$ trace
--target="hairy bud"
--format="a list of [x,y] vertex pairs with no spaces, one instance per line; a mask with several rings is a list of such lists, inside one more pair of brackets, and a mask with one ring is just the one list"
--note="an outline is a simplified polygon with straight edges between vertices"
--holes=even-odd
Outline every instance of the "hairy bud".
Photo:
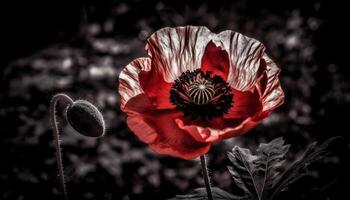
[[102,115],[100,112],[94,105],[87,101],[83,100],[76,100],[72,105],[67,108],[67,119],[69,123],[76,131],[85,136],[92,137],[98,137],[103,136],[103,135],[105,131],[105,123]]

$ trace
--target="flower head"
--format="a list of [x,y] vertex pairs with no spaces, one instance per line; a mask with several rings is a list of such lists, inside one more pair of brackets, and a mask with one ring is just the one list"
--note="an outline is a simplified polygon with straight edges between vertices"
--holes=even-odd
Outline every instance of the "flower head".
[[210,149],[211,144],[226,138],[234,137],[245,133],[255,126],[265,118],[284,101],[284,94],[281,88],[278,77],[280,70],[264,51],[265,47],[258,41],[233,31],[225,31],[218,34],[211,33],[206,27],[187,26],[174,28],[164,28],[156,32],[148,39],[146,47],[149,57],[135,59],[123,69],[119,77],[119,92],[121,96],[121,108],[127,115],[127,123],[130,129],[156,152],[186,159],[191,159],[204,154]]

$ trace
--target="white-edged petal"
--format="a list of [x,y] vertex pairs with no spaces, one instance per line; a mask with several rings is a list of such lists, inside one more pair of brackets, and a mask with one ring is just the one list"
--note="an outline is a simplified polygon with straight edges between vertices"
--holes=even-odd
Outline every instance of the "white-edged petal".
[[149,55],[152,60],[152,67],[155,67],[155,71],[162,73],[165,81],[169,83],[175,80],[184,72],[188,70],[193,71],[201,67],[201,62],[205,49],[205,48],[215,35],[210,30],[205,27],[193,26],[184,26],[186,27],[164,28],[154,33],[148,40],[146,47]]
[[281,71],[275,63],[274,63],[265,53],[263,57],[266,63],[266,70],[267,80],[266,87],[262,96],[262,99],[263,111],[268,111],[273,109],[280,105],[284,102],[284,93],[280,84],[279,78],[278,77]]
[[134,60],[125,67],[121,72],[119,76],[119,91],[121,98],[121,109],[124,110],[125,106],[126,103],[132,98],[138,95],[143,93],[142,89],[140,85],[139,77],[139,73],[142,71],[149,71],[150,69],[150,65],[151,61],[150,58],[139,58]]
[[240,33],[232,31],[224,31],[216,35],[216,37],[213,41],[216,45],[220,47],[228,53],[230,64],[230,68],[228,76],[228,83],[234,88],[241,91],[246,91],[251,89],[258,81],[258,73],[260,65],[260,60],[264,54],[265,48],[263,44],[256,40],[252,38],[245,36]]

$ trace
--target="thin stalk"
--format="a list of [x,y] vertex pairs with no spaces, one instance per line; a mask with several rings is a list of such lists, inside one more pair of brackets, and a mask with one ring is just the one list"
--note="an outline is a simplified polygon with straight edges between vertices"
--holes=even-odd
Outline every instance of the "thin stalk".
[[56,116],[56,105],[59,100],[64,100],[68,105],[72,105],[73,104],[73,100],[68,96],[64,94],[57,94],[51,99],[50,106],[50,118],[51,124],[53,128],[53,133],[55,149],[56,150],[55,155],[56,157],[59,174],[60,182],[63,193],[65,200],[67,200],[68,199],[67,192],[65,184],[65,180],[63,164],[62,159],[60,143],[60,139],[58,126]]
[[213,199],[210,183],[209,176],[208,172],[206,159],[205,155],[201,155],[203,156],[200,156],[202,172],[203,173],[203,177],[205,184],[207,192],[208,198],[208,200],[213,200]]

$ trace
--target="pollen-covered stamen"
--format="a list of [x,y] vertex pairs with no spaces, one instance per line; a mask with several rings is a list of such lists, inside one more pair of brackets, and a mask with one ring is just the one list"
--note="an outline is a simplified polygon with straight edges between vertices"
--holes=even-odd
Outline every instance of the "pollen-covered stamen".
[[233,95],[231,91],[231,88],[226,81],[223,80],[220,76],[216,75],[212,75],[212,72],[208,71],[204,73],[204,72],[199,69],[192,72],[187,71],[182,74],[174,83],[170,91],[170,101],[178,108],[182,110],[185,115],[190,115],[196,117],[209,118],[221,116],[226,113],[232,106]]

